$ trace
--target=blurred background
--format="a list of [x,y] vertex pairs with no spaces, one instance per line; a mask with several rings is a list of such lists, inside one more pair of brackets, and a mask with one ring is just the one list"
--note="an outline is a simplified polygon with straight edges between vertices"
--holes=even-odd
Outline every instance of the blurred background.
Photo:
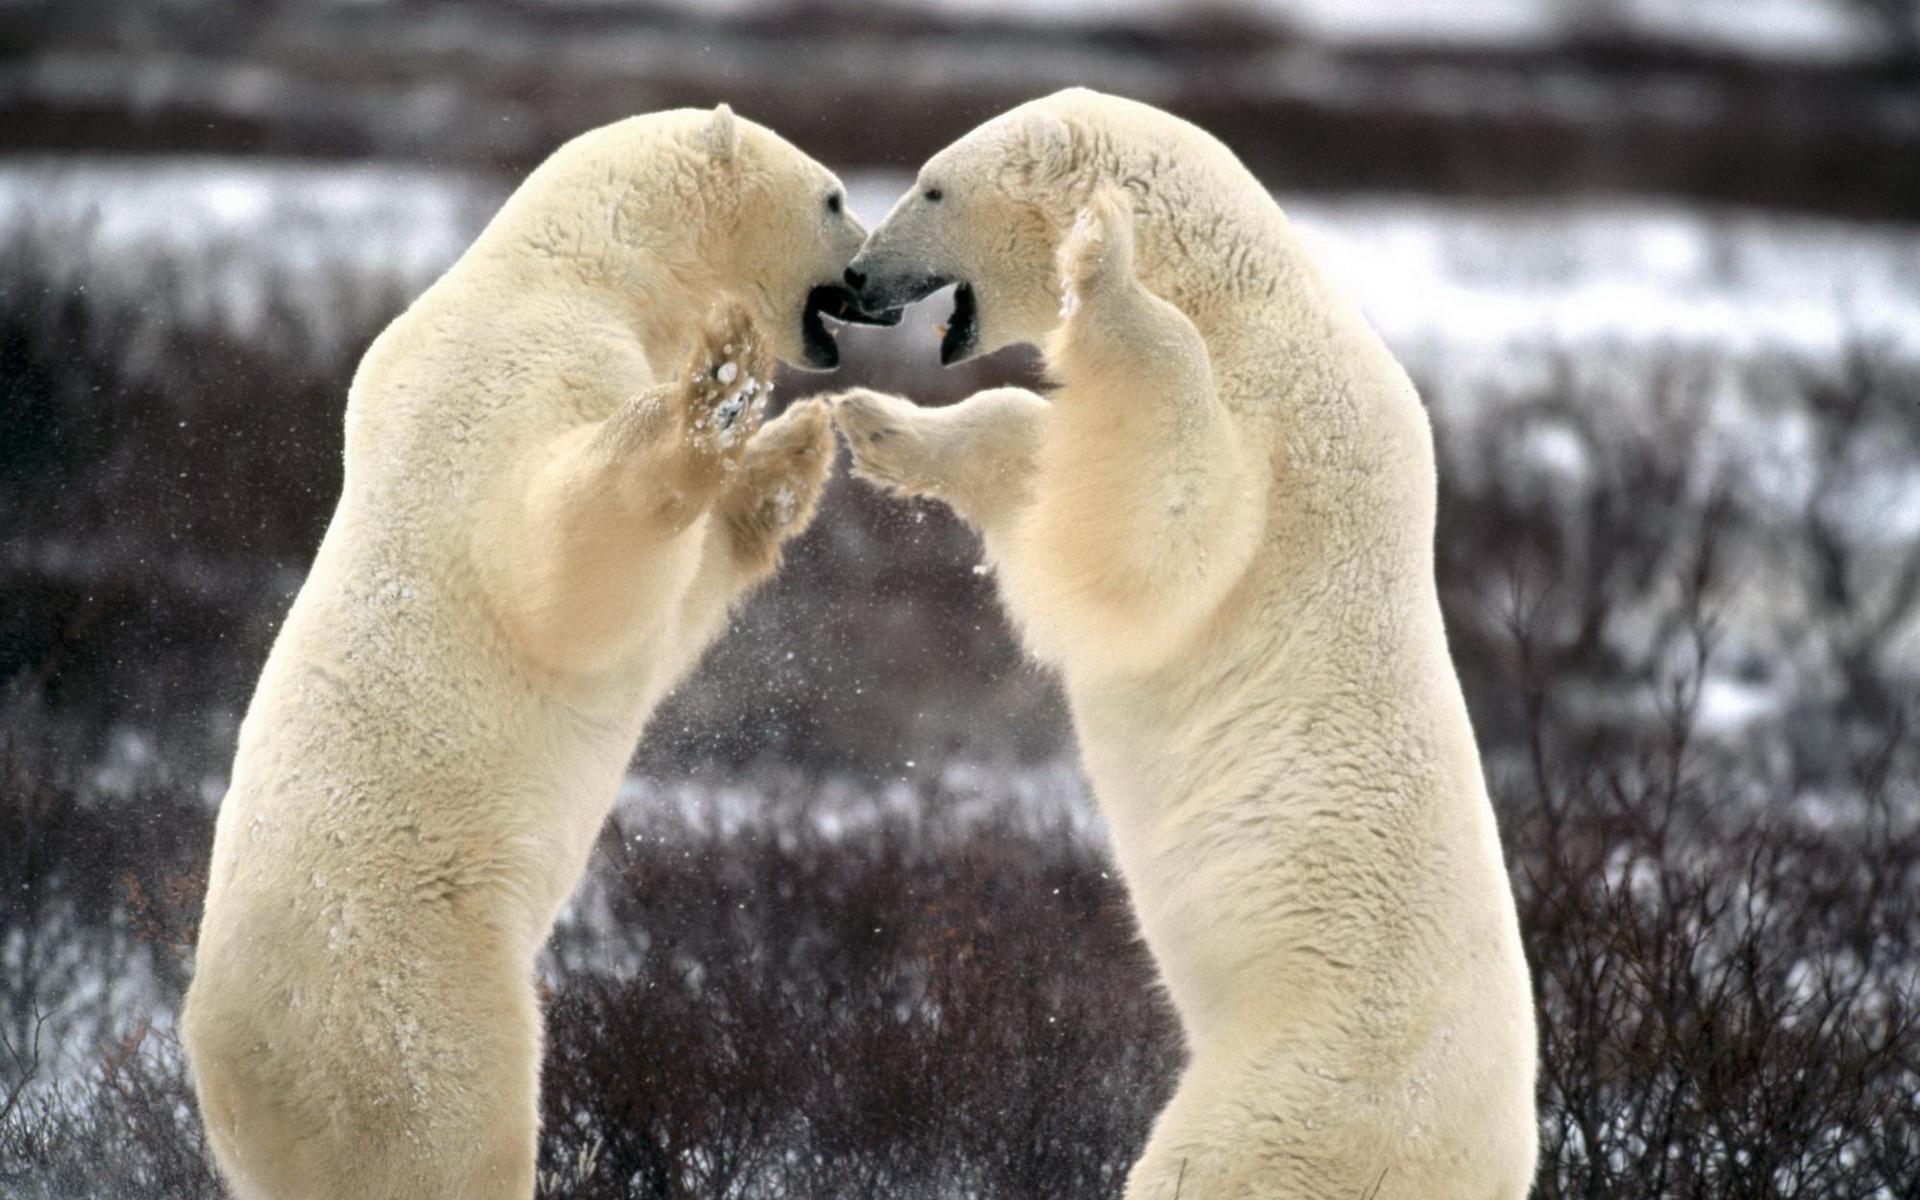
[[[1015,102],[1080,83],[1160,105],[1217,133],[1260,175],[1421,385],[1441,451],[1440,586],[1504,831],[1544,1012],[1541,1196],[1901,1196],[1920,1190],[1920,753],[1910,724],[1920,701],[1920,5],[1910,0],[926,0],[0,0],[0,1149],[0,1189],[17,1196],[214,1196],[173,1037],[215,812],[250,688],[337,497],[344,387],[368,340],[457,256],[522,174],[572,133],[639,111],[729,102],[836,169],[871,224],[934,150]],[[1181,1056],[1130,923],[1054,682],[1019,656],[968,535],[941,508],[893,502],[838,478],[815,528],[651,725],[584,886],[540,970],[550,999],[543,1195],[1115,1195]],[[788,397],[862,382],[939,404],[1035,369],[1019,350],[943,372],[935,364],[937,299],[896,330],[844,330],[842,371],[783,379]]]

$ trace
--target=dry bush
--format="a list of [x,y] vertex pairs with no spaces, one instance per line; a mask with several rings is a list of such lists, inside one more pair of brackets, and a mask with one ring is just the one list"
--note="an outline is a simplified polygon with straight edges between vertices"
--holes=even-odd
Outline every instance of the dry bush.
[[1547,746],[1569,743],[1550,683],[1533,681],[1534,768],[1500,791],[1500,808],[1541,1009],[1543,1150],[1540,1197],[1881,1197],[1906,1194],[1920,1179],[1920,996],[1915,970],[1920,914],[1920,758],[1898,721],[1844,783],[1808,797],[1753,757],[1700,743],[1694,728],[1707,630],[1696,623],[1703,660],[1668,682],[1662,700],[1667,723],[1625,752],[1598,760],[1553,753]]
[[556,1171],[598,1146],[597,1172],[570,1195],[663,1197],[789,1194],[947,1194],[964,1185],[990,1195],[1109,1195],[1144,1138],[1149,1118],[1166,1096],[1178,1044],[1119,890],[1097,854],[1065,838],[1046,847],[994,827],[932,843],[891,822],[837,844],[780,830],[652,840],[627,856],[611,898],[615,946],[595,949],[622,959],[618,973],[579,972],[561,981],[548,1017],[547,1154]]
[[[795,1194],[1114,1196],[1179,1065],[1179,1040],[1104,854],[1072,836],[1037,836],[1010,811],[975,825],[888,819],[830,836],[797,814],[721,833],[665,824],[638,838],[617,827],[602,841],[594,877],[604,916],[564,927],[550,963],[543,1172],[548,1195],[663,1198]],[[1920,766],[1904,725],[1885,729],[1879,752],[1857,762],[1852,786],[1813,798],[1783,790],[1765,758],[1733,756],[1694,737],[1695,668],[1669,681],[1665,726],[1603,762],[1577,756],[1551,681],[1535,681],[1536,767],[1496,782],[1542,1014],[1542,1196],[1872,1197],[1904,1194],[1920,1176],[1920,999],[1914,988],[1920,866],[1913,793]],[[0,1125],[1,1183],[19,1195],[213,1196],[163,1000],[152,1015],[100,1036],[56,1086],[29,1087]],[[201,844],[160,848],[190,872]],[[1540,661],[1519,625],[1512,665]]]

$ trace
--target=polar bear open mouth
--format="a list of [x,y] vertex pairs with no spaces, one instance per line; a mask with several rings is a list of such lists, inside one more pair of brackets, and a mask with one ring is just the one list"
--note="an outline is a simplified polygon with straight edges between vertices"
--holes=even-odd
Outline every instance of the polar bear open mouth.
[[978,308],[973,289],[968,283],[960,282],[954,290],[954,309],[944,328],[940,349],[941,365],[951,365],[971,356],[978,338]]
[[812,289],[804,300],[802,316],[802,337],[806,366],[828,370],[839,365],[839,350],[833,334],[825,322],[828,317],[840,323],[892,326],[901,321],[902,311],[898,308],[870,312],[863,308],[857,295],[851,289],[835,284],[823,284]]

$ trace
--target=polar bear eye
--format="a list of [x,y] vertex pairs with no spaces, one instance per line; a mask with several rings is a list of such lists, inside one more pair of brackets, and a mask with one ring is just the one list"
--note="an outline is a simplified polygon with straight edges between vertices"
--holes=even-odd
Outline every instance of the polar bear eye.
[[932,187],[925,190],[924,197],[928,202],[939,202],[943,197],[943,190],[937,187]]
[[837,215],[842,211],[843,203],[843,198],[838,192],[828,195],[826,202],[826,206],[829,213]]

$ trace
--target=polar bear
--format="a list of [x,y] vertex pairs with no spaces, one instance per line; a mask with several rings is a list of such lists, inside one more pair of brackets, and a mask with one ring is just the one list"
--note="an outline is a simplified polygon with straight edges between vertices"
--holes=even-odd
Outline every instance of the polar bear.
[[761,426],[773,356],[820,367],[836,358],[821,312],[844,309],[843,269],[864,238],[835,177],[787,142],[724,108],[633,117],[574,139],[536,170],[455,265],[372,343],[348,393],[343,494],[315,561],[272,650],[240,733],[231,787],[219,812],[196,969],[183,1017],[184,1036],[214,1157],[241,1199],[524,1200],[534,1192],[541,1024],[533,960],[584,865],[648,713],[722,628],[730,605],[774,567],[782,542],[806,526],[835,451],[827,409],[812,400]]
[[957,284],[941,357],[949,363],[1014,342],[1043,342],[1053,397],[1003,387],[939,410],[859,389],[834,401],[859,473],[901,493],[941,498],[979,530],[1005,606],[1033,655],[1061,670],[1083,755],[1141,926],[1187,1034],[1190,1064],[1127,1182],[1128,1199],[1513,1200],[1528,1192],[1535,1159],[1535,1031],[1528,974],[1492,810],[1442,625],[1433,567],[1436,476],[1430,429],[1414,387],[1361,317],[1327,285],[1267,193],[1222,144],[1191,125],[1141,104],[1076,89],[1032,102],[985,124],[930,160],[848,269],[869,304],[900,304]]

